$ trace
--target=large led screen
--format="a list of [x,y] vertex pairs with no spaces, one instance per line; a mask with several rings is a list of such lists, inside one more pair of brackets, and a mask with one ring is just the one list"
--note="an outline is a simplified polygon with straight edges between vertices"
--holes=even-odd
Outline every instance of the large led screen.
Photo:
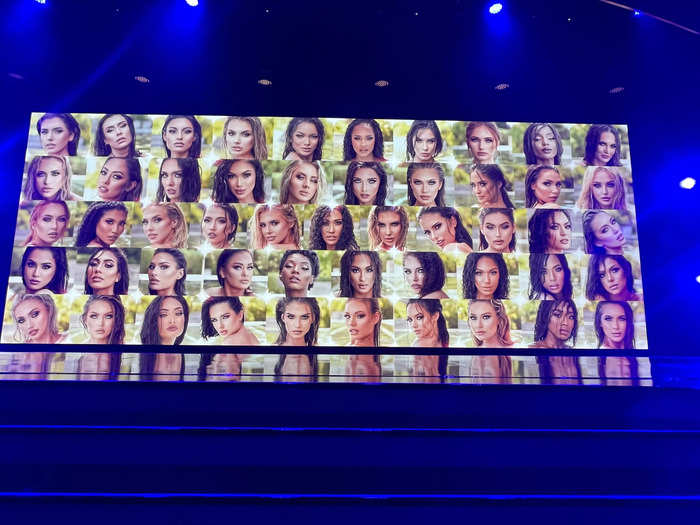
[[647,344],[628,130],[625,125],[327,118],[35,113],[31,119],[22,180],[2,334],[2,342],[152,345],[268,345],[272,346],[587,349],[646,349]]

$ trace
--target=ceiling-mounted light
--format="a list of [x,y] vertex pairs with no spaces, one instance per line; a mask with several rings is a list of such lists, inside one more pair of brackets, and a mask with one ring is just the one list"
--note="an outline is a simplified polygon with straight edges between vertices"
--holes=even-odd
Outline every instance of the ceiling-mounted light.
[[498,13],[502,10],[503,6],[501,3],[493,3],[489,8],[489,13],[493,14],[497,14]]
[[494,85],[494,89],[498,91],[502,91],[507,89],[510,87],[508,83],[500,83],[495,86]]
[[386,80],[378,80],[374,82],[374,85],[377,87],[387,87],[389,84],[390,83]]
[[259,85],[268,86],[272,85],[272,81],[268,79],[264,78],[262,78],[257,81]]
[[194,7],[198,6],[199,1],[197,0],[186,0],[186,3],[190,6]]
[[681,180],[679,184],[681,188],[686,189],[692,189],[696,184],[696,180],[691,177],[687,177],[682,180]]
[[133,78],[136,80],[136,81],[144,84],[150,83],[150,79],[149,78],[142,75],[138,75]]
[[618,86],[609,90],[609,93],[612,94],[616,94],[620,93],[624,91],[624,87],[622,86]]

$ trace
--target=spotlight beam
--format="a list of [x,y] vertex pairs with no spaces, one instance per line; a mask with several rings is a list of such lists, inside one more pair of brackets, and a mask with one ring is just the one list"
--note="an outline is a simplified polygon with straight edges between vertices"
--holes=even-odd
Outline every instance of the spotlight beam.
[[679,24],[667,19],[645,12],[641,11],[629,6],[610,0],[599,0],[603,3],[616,7],[630,11],[634,13],[640,13],[650,17],[667,24],[674,26],[678,28],[696,35],[700,35],[700,32]]

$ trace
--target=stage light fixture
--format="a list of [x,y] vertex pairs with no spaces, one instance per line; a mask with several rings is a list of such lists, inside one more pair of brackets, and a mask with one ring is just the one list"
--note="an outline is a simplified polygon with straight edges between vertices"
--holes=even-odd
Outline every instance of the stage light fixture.
[[186,3],[190,6],[194,7],[198,6],[199,1],[197,0],[186,0]]
[[638,10],[634,10],[633,13],[634,16],[640,16],[641,14],[642,13]]
[[272,81],[268,79],[262,78],[258,80],[258,84],[265,86],[269,86],[272,85]]
[[36,3],[41,4],[46,4],[46,0],[35,0]]
[[615,94],[620,93],[624,91],[624,87],[622,86],[618,86],[609,90],[610,95],[611,94]]
[[691,189],[695,186],[696,182],[695,178],[690,177],[686,177],[679,183],[680,187],[684,189]]
[[138,75],[134,77],[134,78],[137,82],[145,84],[150,83],[150,79],[149,78],[142,75]]
[[377,87],[387,87],[389,84],[390,83],[386,80],[378,80],[373,84]]
[[501,3],[493,3],[489,8],[489,13],[493,14],[497,14],[498,13],[502,10],[503,6]]
[[500,83],[495,86],[494,87],[495,90],[499,91],[503,91],[509,88],[510,87],[508,83]]

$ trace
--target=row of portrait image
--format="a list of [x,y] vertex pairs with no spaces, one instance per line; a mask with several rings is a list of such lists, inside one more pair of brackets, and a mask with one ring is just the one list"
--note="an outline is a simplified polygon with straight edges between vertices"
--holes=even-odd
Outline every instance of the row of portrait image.
[[637,259],[639,249],[635,215],[632,211],[610,210],[527,209],[448,207],[429,207],[290,205],[246,205],[183,203],[157,203],[146,205],[135,203],[40,201],[20,207],[17,217],[14,246],[112,247],[131,248],[155,247],[199,250],[205,254],[212,250],[232,248],[273,250],[298,249],[324,250],[435,251],[464,254],[474,251],[500,253],[550,253],[627,254]]
[[42,155],[28,157],[25,163],[20,202],[40,201],[80,201],[165,202],[319,204],[438,206],[472,206],[484,208],[563,208],[635,210],[630,169],[614,166],[573,166],[498,164],[454,164],[431,162],[393,164],[380,162],[341,162],[288,160],[266,161],[235,159],[216,159],[210,162],[204,159],[67,157]]
[[573,164],[619,166],[630,162],[627,127],[623,125],[594,124],[523,123],[513,122],[410,120],[359,118],[247,117],[165,115],[32,113],[27,148],[32,154],[131,157],[239,158],[261,160],[317,160],[393,162],[462,162],[560,165]]
[[0,354],[0,380],[218,381],[222,382],[361,382],[412,383],[522,384],[633,386],[653,386],[649,358],[625,356],[574,356],[552,355],[529,356],[489,355],[400,355],[378,354],[276,354],[191,353],[5,352]]
[[1,340],[8,343],[175,346],[214,345],[251,347],[268,345],[302,347],[408,347],[461,349],[470,348],[502,348],[644,350],[648,348],[642,303],[623,301],[591,301],[578,306],[572,299],[519,302],[504,300],[409,299],[392,302],[386,299],[283,297],[267,301],[257,297],[209,297],[203,300],[192,296],[74,296],[40,293],[18,295],[7,304]]
[[170,295],[195,296],[201,299],[211,296],[256,296],[266,301],[277,296],[330,298],[337,297],[407,299],[502,299],[514,301],[572,299],[576,302],[611,300],[642,302],[643,298],[639,259],[628,256],[607,254],[487,253],[483,252],[467,254],[408,251],[404,252],[288,250],[284,251],[234,249],[214,250],[205,254],[198,250],[163,248],[72,248],[31,246],[13,248],[7,300],[21,293],[47,293],[59,295]]

